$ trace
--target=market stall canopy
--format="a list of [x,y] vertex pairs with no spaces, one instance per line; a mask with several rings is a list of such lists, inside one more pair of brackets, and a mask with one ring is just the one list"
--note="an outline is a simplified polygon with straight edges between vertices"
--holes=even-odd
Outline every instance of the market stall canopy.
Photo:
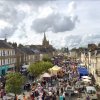
[[28,69],[29,67],[29,65],[23,65],[22,68],[24,68]]
[[48,73],[44,73],[42,76],[44,78],[48,77],[48,78],[52,76]]
[[77,69],[78,71],[80,76],[88,76],[89,72],[88,71],[85,67],[78,67]]
[[82,76],[82,79],[87,79],[91,80],[91,77],[87,76]]
[[82,79],[83,82],[91,82],[91,80],[87,79]]
[[79,64],[79,66],[86,66],[84,65],[86,64],[83,63]]
[[51,68],[53,70],[57,70],[57,71],[61,70],[61,67],[60,67],[56,65]]
[[53,66],[53,67],[49,69],[51,74],[53,75],[57,75],[57,74],[61,69],[61,67],[59,67],[57,65]]

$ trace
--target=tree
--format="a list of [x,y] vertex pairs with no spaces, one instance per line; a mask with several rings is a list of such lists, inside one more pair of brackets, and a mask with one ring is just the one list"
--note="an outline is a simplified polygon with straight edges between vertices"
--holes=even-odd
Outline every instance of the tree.
[[52,62],[51,58],[46,55],[45,55],[42,60],[45,62]]
[[8,75],[7,73],[6,79],[7,77],[6,84],[6,91],[12,93],[17,94],[21,92],[21,87],[25,81],[25,77],[20,74],[21,73],[9,73]]
[[36,77],[40,75],[41,74],[46,71],[54,65],[50,62],[46,62],[42,61],[41,62],[37,62],[30,65],[28,71],[29,69],[29,71],[32,75]]
[[23,48],[24,46],[21,44],[18,45],[19,48]]
[[95,51],[93,50],[97,49],[97,45],[95,44],[88,44],[88,50]]
[[13,44],[12,42],[12,46],[15,48],[17,48],[17,43],[15,41]]

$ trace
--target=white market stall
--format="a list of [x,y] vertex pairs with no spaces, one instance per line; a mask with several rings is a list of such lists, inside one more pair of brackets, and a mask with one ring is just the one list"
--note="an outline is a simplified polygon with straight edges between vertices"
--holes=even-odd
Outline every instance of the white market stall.
[[82,79],[86,79],[91,80],[91,77],[87,76],[82,76]]
[[28,69],[29,67],[29,65],[23,65],[22,68]]
[[50,78],[52,76],[48,73],[45,73],[41,76],[44,78]]

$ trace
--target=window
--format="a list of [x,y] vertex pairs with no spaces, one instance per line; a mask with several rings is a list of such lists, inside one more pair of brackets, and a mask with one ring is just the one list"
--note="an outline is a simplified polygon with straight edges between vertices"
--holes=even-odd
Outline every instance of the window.
[[9,49],[8,51],[8,57],[9,55]]
[[3,50],[3,56],[5,56],[5,50]]
[[3,63],[5,66],[5,59],[3,59]]
[[0,67],[1,65],[1,58],[0,60]]
[[0,55],[1,57],[2,55],[1,52],[2,53],[0,49]]
[[2,65],[4,65],[4,64],[3,60],[5,59],[2,59]]
[[10,64],[10,59],[8,57],[8,64]]

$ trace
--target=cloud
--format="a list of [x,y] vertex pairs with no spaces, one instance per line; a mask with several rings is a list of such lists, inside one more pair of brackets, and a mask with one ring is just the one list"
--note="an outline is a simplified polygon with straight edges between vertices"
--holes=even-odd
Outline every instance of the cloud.
[[[50,11],[50,13],[48,13],[48,16],[38,18],[33,21],[32,29],[36,31],[38,33],[42,33],[46,31],[51,31],[55,33],[62,32],[71,31],[75,28],[77,20],[78,21],[79,21],[78,18],[78,16],[74,14],[76,7],[76,3],[74,2],[70,2],[67,7],[67,11],[63,13],[60,12],[59,9],[54,9],[51,7],[52,8],[48,7],[50,8],[46,7],[49,9],[48,11]],[[47,12],[47,9],[46,11]]]
[[70,16],[66,16],[62,14],[58,13],[53,13],[49,15],[45,18],[38,18],[33,21],[32,29],[33,29],[38,33],[42,33],[46,31],[51,31],[56,33],[61,32],[70,31],[74,29],[75,27],[75,25],[77,21],[77,17],[75,16],[72,22],[72,17]]
[[[46,3],[50,1],[51,0],[3,0],[3,1],[1,0],[0,3],[0,20],[2,23],[3,21],[2,26],[0,29],[0,37],[3,38],[5,34],[8,34],[8,38],[9,37],[13,36],[18,29],[18,28],[21,22],[22,24],[23,22],[23,21],[26,17],[27,16],[31,13],[31,14],[36,12],[36,9],[37,9],[41,6],[42,6]],[[35,10],[35,11],[32,11],[33,7]],[[11,26],[13,27],[10,27]]]

